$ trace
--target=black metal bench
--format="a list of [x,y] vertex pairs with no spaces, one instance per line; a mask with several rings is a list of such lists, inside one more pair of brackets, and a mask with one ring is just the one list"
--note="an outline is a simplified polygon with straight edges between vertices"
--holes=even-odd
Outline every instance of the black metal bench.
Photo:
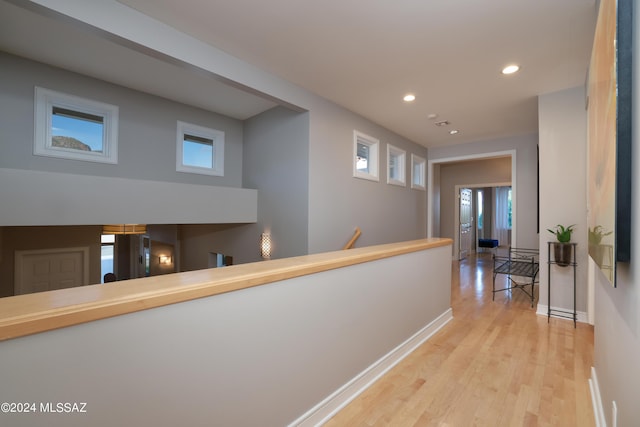
[[[510,247],[508,256],[493,256],[493,300],[495,300],[495,293],[497,292],[515,289],[520,289],[531,298],[531,307],[533,307],[535,298],[534,287],[539,270],[539,251],[535,249],[514,248]],[[498,274],[508,275],[508,286],[501,289],[496,289],[496,278]],[[525,279],[520,281],[516,281],[513,276],[519,277]],[[530,285],[530,292],[526,289]]]

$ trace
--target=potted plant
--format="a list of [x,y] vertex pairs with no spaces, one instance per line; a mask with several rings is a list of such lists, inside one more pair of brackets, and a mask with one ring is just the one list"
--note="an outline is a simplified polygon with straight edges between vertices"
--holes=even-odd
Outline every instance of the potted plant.
[[554,259],[557,265],[562,266],[567,266],[571,264],[572,246],[570,243],[571,239],[571,235],[576,224],[565,227],[565,226],[559,224],[553,229],[546,229],[551,233],[555,235],[557,240],[554,244]]
[[602,267],[606,248],[601,242],[604,237],[612,234],[612,231],[607,232],[606,233],[601,225],[596,225],[593,229],[589,228],[589,253],[592,257],[598,266]]

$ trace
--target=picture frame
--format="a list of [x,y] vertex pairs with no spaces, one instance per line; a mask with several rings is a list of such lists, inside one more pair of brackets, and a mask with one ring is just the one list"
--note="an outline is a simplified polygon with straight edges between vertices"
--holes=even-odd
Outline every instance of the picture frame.
[[587,76],[588,142],[589,254],[612,285],[616,286],[616,267],[618,263],[631,262],[631,173],[632,119],[631,115],[632,101],[632,14],[633,0],[601,0],[590,65]]

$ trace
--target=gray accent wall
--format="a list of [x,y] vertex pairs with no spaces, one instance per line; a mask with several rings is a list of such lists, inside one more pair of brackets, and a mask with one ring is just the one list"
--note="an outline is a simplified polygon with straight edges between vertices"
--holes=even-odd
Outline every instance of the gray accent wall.
[[[238,187],[242,187],[242,150],[243,130],[241,121],[207,111],[136,91],[47,65],[0,52],[0,168],[9,168],[159,181],[192,184]],[[34,123],[34,89],[35,85],[67,94],[119,106],[118,161],[116,165],[37,156],[33,155]],[[178,120],[218,130],[225,131],[225,177],[220,177],[176,172],[176,124]]]
[[[427,149],[328,101],[317,99],[310,116],[309,212],[309,252],[314,253],[341,249],[351,238],[356,227],[360,227],[362,234],[356,243],[357,247],[408,240],[426,237],[426,191],[410,189],[410,158],[412,153],[427,159]],[[353,177],[353,135],[354,129],[380,140],[379,167],[379,183]],[[407,161],[407,186],[401,187],[387,184],[387,143],[406,151]]]

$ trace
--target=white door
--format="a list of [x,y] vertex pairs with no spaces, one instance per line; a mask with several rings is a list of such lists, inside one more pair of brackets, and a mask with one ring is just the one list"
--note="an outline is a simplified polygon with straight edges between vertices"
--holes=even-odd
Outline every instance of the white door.
[[82,286],[89,284],[89,247],[71,248],[23,251],[15,251],[15,291],[16,295]]
[[467,188],[460,189],[459,200],[460,207],[459,212],[459,260],[465,259],[472,249],[473,222],[472,209],[472,190]]

